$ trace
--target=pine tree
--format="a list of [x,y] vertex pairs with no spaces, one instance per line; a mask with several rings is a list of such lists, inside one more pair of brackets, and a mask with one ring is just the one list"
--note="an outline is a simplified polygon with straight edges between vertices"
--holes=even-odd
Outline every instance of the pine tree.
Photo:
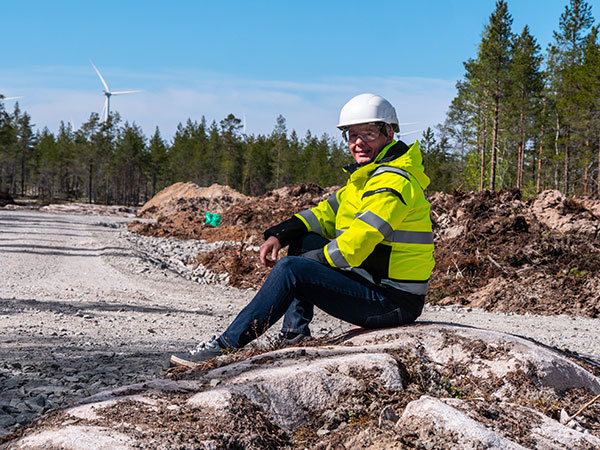
[[13,120],[16,125],[17,131],[17,140],[16,144],[18,155],[20,178],[20,194],[21,196],[25,195],[25,187],[32,163],[33,150],[35,142],[34,133],[32,129],[33,125],[31,122],[31,118],[27,112],[21,114],[17,104],[15,107],[15,112],[13,116]]
[[596,165],[597,174],[596,183],[597,181],[596,192],[600,196],[600,137],[596,138],[597,151],[595,159],[592,150],[594,136],[600,136],[600,45],[598,41],[599,27],[592,27],[590,34],[587,36],[585,46],[583,50],[583,60],[579,72],[579,83],[581,87],[582,113],[582,117],[584,125],[585,165],[584,188],[583,194],[587,195],[591,193],[591,189],[588,189],[589,178],[588,174],[588,170]]
[[260,135],[257,137],[251,136],[247,138],[244,156],[244,164],[243,173],[242,192],[248,195],[261,195],[265,193],[269,185],[271,185],[273,178],[273,166],[272,155],[277,154],[271,148],[274,144],[264,136]]
[[56,146],[58,155],[59,165],[58,169],[59,183],[58,190],[60,196],[68,200],[79,199],[82,195],[82,186],[83,172],[81,166],[77,163],[78,157],[76,151],[75,137],[76,133],[70,126],[61,121],[58,134],[56,138]]
[[522,189],[524,185],[523,177],[525,162],[525,151],[527,143],[532,141],[538,126],[537,122],[540,112],[541,98],[543,87],[543,78],[541,70],[542,57],[540,53],[540,48],[535,39],[530,33],[528,26],[525,26],[522,33],[515,39],[512,51],[512,61],[510,66],[511,92],[510,105],[515,114],[515,134],[517,138],[517,158],[516,187]]
[[489,23],[484,28],[479,49],[478,59],[480,64],[482,80],[486,94],[489,95],[493,109],[491,114],[492,126],[491,156],[490,163],[490,189],[495,191],[500,125],[500,115],[508,94],[510,74],[510,55],[513,37],[511,29],[512,23],[512,18],[508,11],[506,0],[497,0],[496,8],[490,17]]
[[34,175],[37,187],[37,194],[41,199],[50,201],[54,199],[56,194],[57,188],[60,188],[59,171],[60,165],[58,147],[54,136],[46,127],[35,137],[36,144],[34,149],[35,159],[35,171]]
[[119,130],[115,145],[115,150],[110,162],[109,178],[110,180],[110,195],[109,199],[119,204],[134,205],[138,204],[140,200],[141,187],[145,182],[143,175],[143,168],[146,156],[146,147],[145,138],[141,130],[137,125],[126,122],[123,127]]
[[273,144],[273,165],[274,177],[273,181],[275,187],[279,187],[282,185],[286,169],[289,169],[289,164],[286,164],[287,149],[288,145],[287,140],[287,131],[285,118],[280,114],[277,118],[275,127],[270,137]]
[[148,148],[149,158],[148,168],[149,170],[151,182],[151,191],[150,196],[153,197],[157,191],[157,185],[159,189],[164,188],[166,184],[164,181],[168,157],[167,146],[160,134],[158,126],[157,126],[153,135],[150,140]]
[[571,154],[571,148],[577,141],[578,128],[582,126],[580,120],[582,112],[581,105],[581,87],[579,83],[579,68],[583,61],[583,52],[586,42],[587,33],[594,21],[591,11],[591,6],[582,0],[571,0],[560,18],[558,32],[554,32],[554,42],[549,49],[549,67],[552,72],[551,85],[553,94],[555,98],[557,127],[556,134],[557,138],[556,146],[563,145],[564,149],[563,191],[567,196],[570,192]]
[[14,194],[13,188],[14,170],[14,149],[16,148],[17,134],[16,127],[12,120],[12,117],[6,111],[0,97],[0,194]]
[[221,177],[223,184],[227,185],[235,189],[241,187],[241,175],[242,155],[240,141],[241,140],[240,131],[242,128],[241,120],[237,118],[231,113],[226,118],[220,121],[221,133],[223,148],[223,156],[221,162]]

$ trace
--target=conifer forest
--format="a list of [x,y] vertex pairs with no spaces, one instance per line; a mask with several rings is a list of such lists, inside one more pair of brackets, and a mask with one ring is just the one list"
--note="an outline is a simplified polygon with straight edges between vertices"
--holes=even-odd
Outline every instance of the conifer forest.
[[[526,25],[522,30],[513,29],[513,20],[507,0],[498,0],[482,30],[475,54],[464,63],[464,75],[456,84],[456,92],[443,123],[405,141],[410,144],[417,137],[423,153],[425,169],[432,182],[428,191],[521,189],[526,198],[547,189],[557,189],[570,196],[600,196],[600,56],[599,29],[590,4],[582,0],[569,0],[557,22],[551,43],[543,50]],[[0,95],[0,195],[33,197],[43,202],[64,201],[84,201],[96,203],[138,205],[149,199],[159,190],[177,181],[191,181],[201,186],[219,183],[249,195],[259,195],[271,189],[298,182],[313,182],[323,186],[343,184],[346,176],[340,168],[352,161],[339,136],[297,135],[281,115],[275,121],[273,131],[267,135],[245,135],[240,119],[231,114],[218,122],[183,118],[169,143],[158,129],[149,137],[133,122],[123,121],[116,111],[103,122],[95,112],[77,129],[63,121],[55,134],[48,129],[36,130],[31,116],[16,103],[9,111]]]

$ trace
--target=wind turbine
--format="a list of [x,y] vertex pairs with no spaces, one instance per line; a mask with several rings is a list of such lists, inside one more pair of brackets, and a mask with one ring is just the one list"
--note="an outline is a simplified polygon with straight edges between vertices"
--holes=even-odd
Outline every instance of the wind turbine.
[[7,101],[16,100],[24,97],[20,96],[14,96],[12,97],[6,97],[0,98],[0,101]]
[[[423,130],[421,129],[417,129],[417,130],[400,133],[398,133],[398,136],[401,137],[408,135],[414,134],[419,132]],[[405,123],[399,123],[399,126],[406,126],[419,124],[421,122],[409,122]]]
[[110,91],[110,90],[107,84],[99,71],[90,59],[90,62],[100,79],[105,89],[102,91],[106,98],[105,103],[100,117],[101,121],[104,116],[104,121],[107,121],[110,113],[110,97],[113,95],[120,95],[127,94],[143,92],[141,90],[119,91]]
[[418,129],[416,130],[407,132],[399,133],[398,136],[402,137],[408,135],[414,134],[419,132],[424,130],[422,129]]

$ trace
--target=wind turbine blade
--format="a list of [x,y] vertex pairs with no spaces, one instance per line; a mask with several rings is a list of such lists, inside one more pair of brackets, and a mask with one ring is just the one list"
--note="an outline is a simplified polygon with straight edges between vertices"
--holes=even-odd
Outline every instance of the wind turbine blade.
[[137,93],[144,92],[141,90],[132,90],[130,91],[123,91],[111,92],[111,95],[121,95],[126,94]]
[[418,124],[421,122],[410,122],[408,123],[399,123],[399,126],[406,126]]
[[107,92],[110,92],[110,90],[107,84],[103,78],[99,71],[96,67],[91,60],[89,60],[92,66],[96,72],[100,79]]
[[14,96],[12,97],[5,97],[1,99],[0,100],[1,101],[8,101],[15,100],[23,98],[22,96]]
[[423,131],[425,129],[420,129],[416,130],[402,133],[399,134],[400,137],[413,134]]

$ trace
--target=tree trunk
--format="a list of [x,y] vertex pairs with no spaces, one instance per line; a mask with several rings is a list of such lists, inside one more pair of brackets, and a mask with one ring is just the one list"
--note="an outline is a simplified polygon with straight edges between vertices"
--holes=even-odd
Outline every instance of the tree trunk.
[[523,126],[524,118],[524,113],[522,108],[520,112],[519,123],[519,137],[518,150],[517,173],[516,187],[521,190],[523,186],[523,180],[524,158],[524,124]]
[[482,127],[480,121],[480,131],[478,134],[478,139],[480,142],[480,186],[479,190],[482,191],[484,190],[485,168],[485,160],[486,138],[486,125],[487,119],[484,113],[483,119],[483,123]]
[[566,143],[565,141],[564,162],[564,173],[563,177],[564,195],[567,196],[569,195],[569,181],[568,177],[569,171],[569,137],[567,133]]
[[[584,184],[583,195],[585,198],[588,194],[588,181],[589,163],[586,162],[585,168],[584,171]],[[586,153],[585,151],[586,159],[587,160],[588,155],[591,156],[590,148],[589,131],[589,125],[587,129],[588,134],[588,138],[587,136],[585,142]]]
[[491,159],[490,178],[490,190],[494,191],[496,186],[495,185],[496,172],[497,154],[498,125],[499,119],[499,96],[500,98],[499,89],[499,83],[500,82],[496,81],[496,90],[494,96],[494,114],[493,118],[492,139]]
[[556,117],[556,124],[555,147],[555,154],[556,158],[554,166],[554,189],[558,189],[559,185],[558,176],[559,178],[558,172],[559,162],[558,164],[559,149],[559,145],[558,143],[560,134],[559,131],[560,131],[559,124],[559,117],[557,112]]
[[539,152],[538,165],[538,169],[536,187],[536,192],[538,195],[541,191],[541,184],[542,162],[543,151],[544,133],[545,129],[544,128],[544,121],[546,110],[546,98],[544,98],[543,103],[542,121],[541,126],[540,137]]
[[92,194],[92,190],[93,182],[92,184],[93,169],[93,165],[91,162],[89,165],[89,169],[88,192],[88,201],[90,204],[93,203]]

